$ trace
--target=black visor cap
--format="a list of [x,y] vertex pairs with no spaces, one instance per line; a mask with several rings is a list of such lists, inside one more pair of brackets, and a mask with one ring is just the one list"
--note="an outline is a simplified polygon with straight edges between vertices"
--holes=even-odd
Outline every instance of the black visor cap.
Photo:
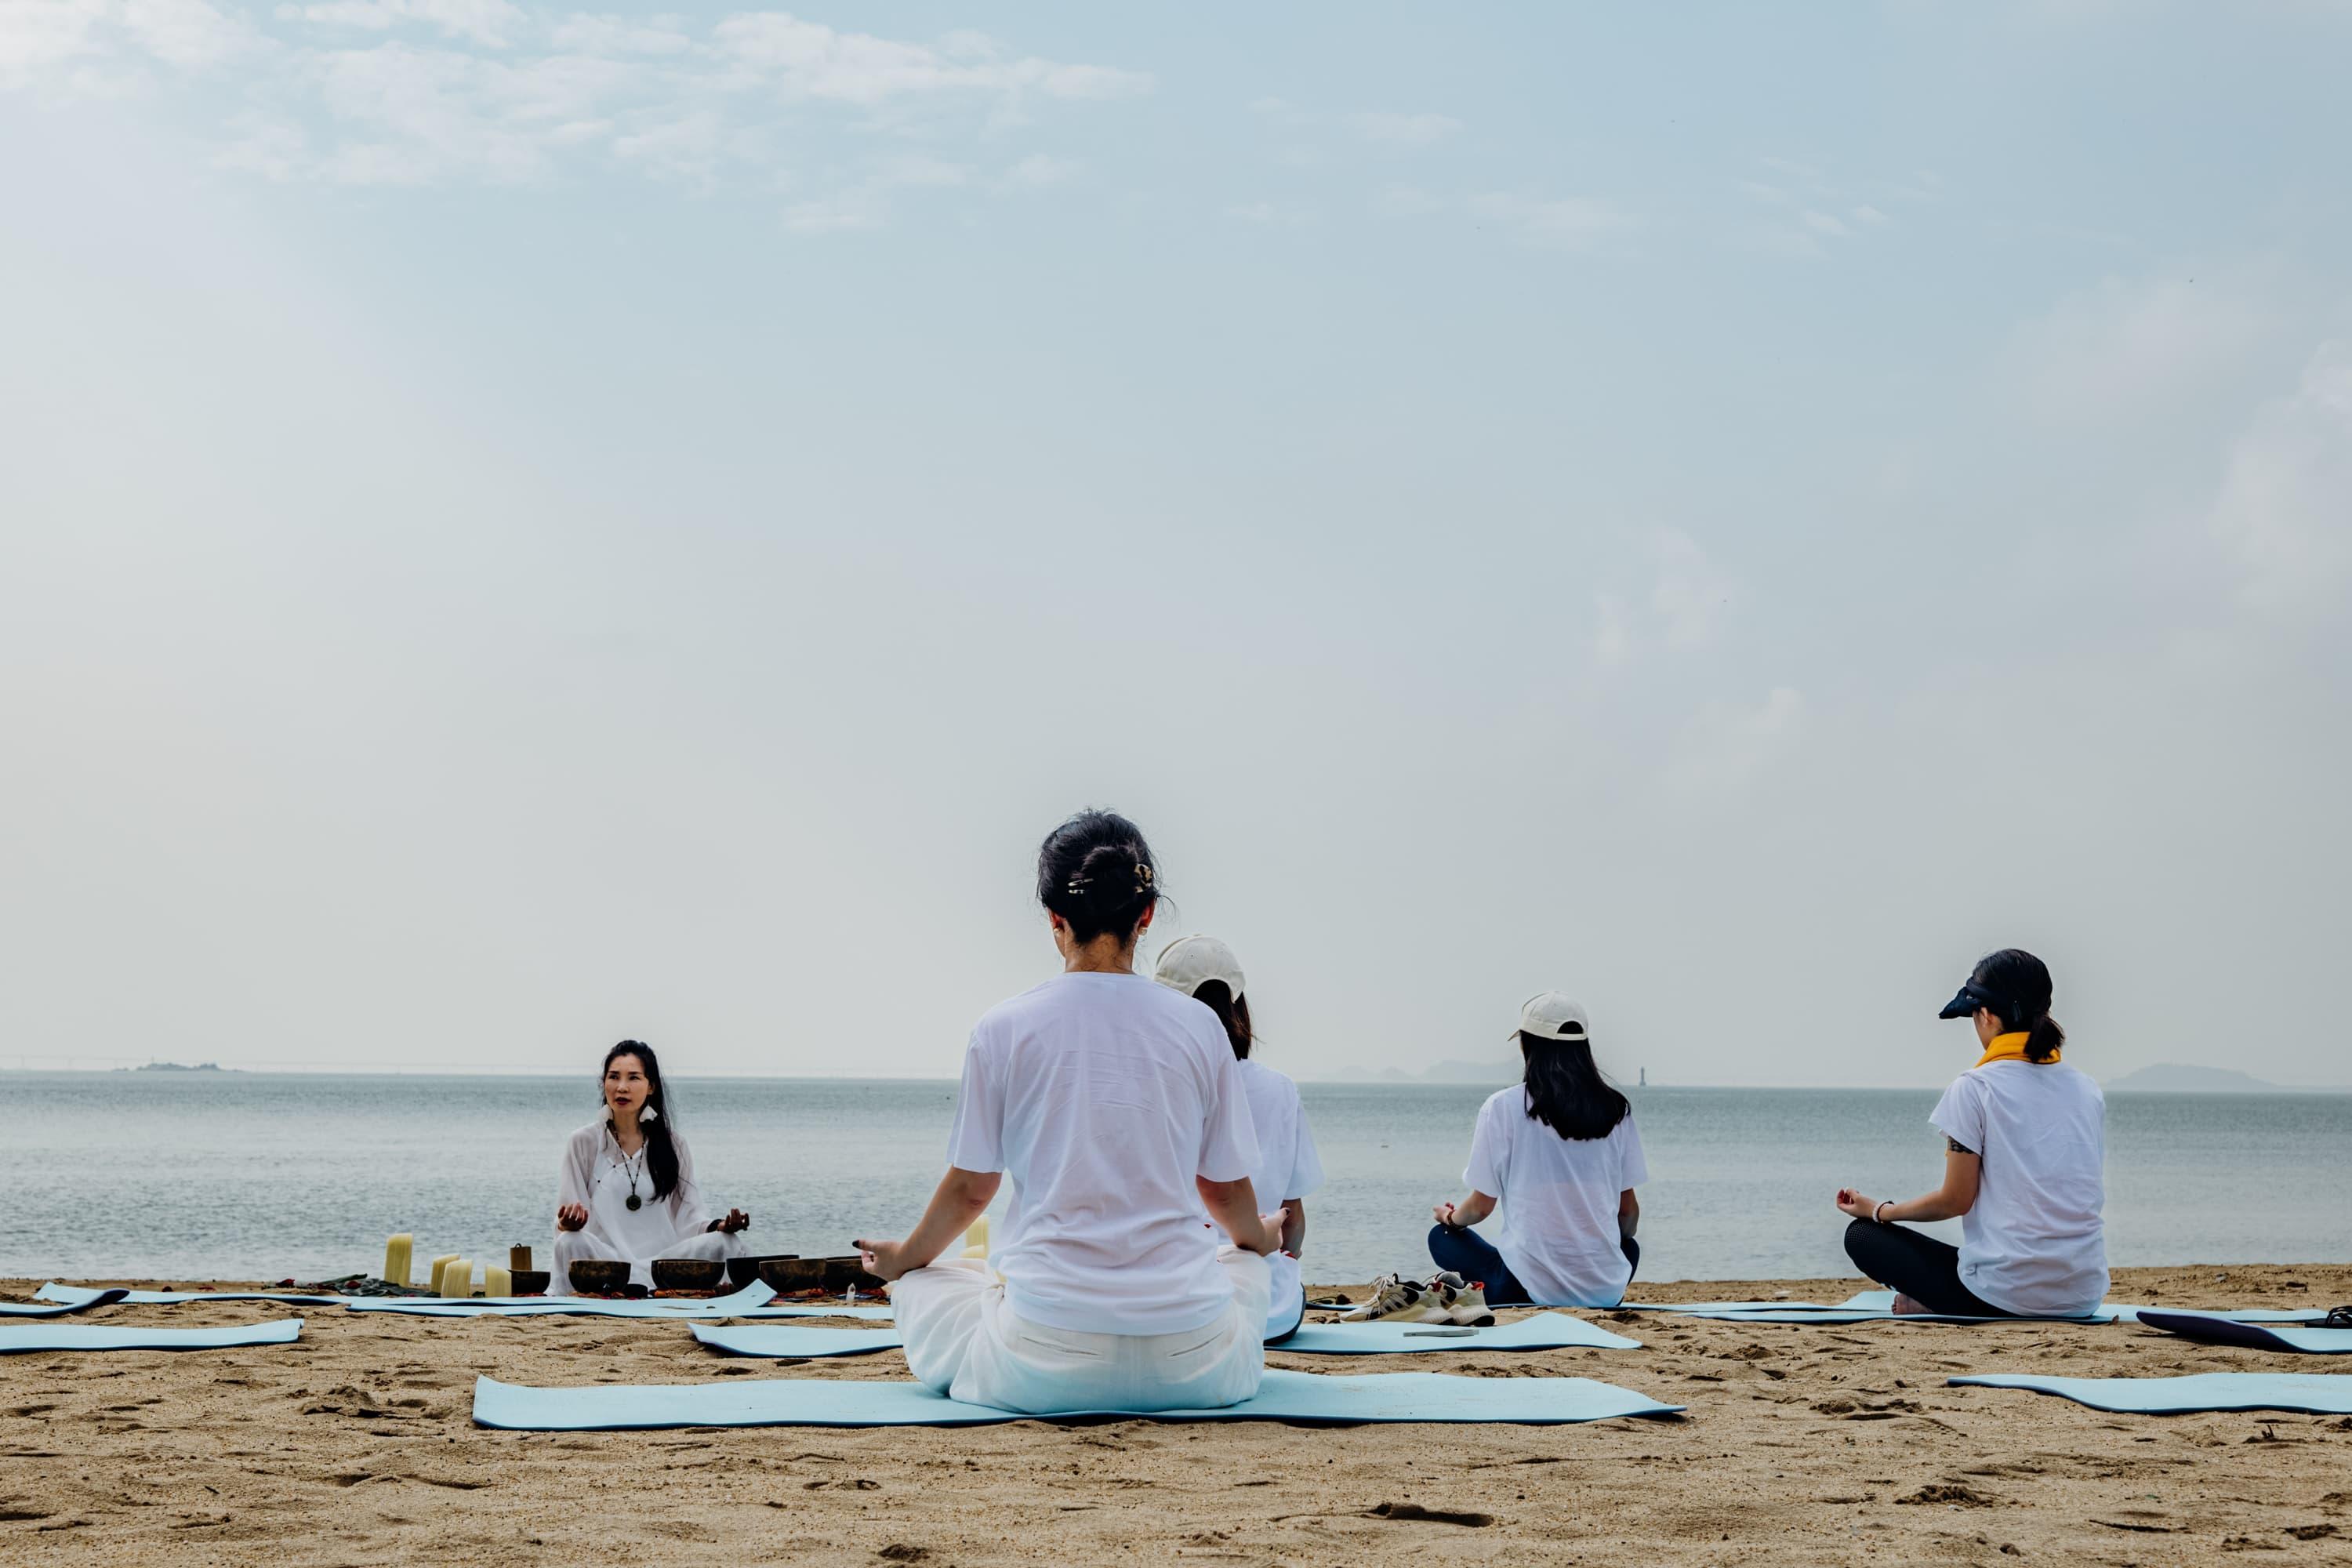
[[1947,1020],[1971,1016],[1979,1007],[1991,1008],[1998,1013],[2000,1009],[1992,999],[1972,984],[1964,984],[1951,1001],[1946,1004],[1938,1015],[1939,1019]]

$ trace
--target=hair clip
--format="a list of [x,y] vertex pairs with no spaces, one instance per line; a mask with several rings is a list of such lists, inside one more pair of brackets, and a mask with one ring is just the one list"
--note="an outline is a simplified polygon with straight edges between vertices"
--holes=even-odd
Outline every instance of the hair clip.
[[1139,886],[1150,887],[1153,880],[1153,871],[1151,867],[1145,863],[1138,863],[1135,873]]
[[1082,896],[1089,885],[1090,879],[1083,876],[1070,878],[1066,886],[1066,892],[1072,896]]

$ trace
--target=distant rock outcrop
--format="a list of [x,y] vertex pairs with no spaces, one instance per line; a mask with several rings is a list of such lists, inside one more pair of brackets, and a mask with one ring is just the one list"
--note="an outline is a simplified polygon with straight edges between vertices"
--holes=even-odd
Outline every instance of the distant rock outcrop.
[[2263,1080],[2240,1070],[2206,1066],[2164,1063],[2144,1068],[2107,1081],[2104,1087],[2109,1092],[2252,1093],[2273,1094],[2337,1091],[2277,1084]]

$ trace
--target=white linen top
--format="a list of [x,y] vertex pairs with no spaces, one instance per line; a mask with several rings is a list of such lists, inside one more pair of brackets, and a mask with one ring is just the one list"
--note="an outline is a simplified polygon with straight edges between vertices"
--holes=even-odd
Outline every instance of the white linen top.
[[1225,1033],[1208,1007],[1135,973],[1066,973],[992,1008],[975,1026],[967,1052],[949,1151],[950,1165],[975,1173],[1004,1172],[1013,1184],[1004,1230],[990,1261],[1005,1279],[1008,1302],[1016,1317],[1051,1328],[1116,1335],[1173,1334],[1213,1324],[1235,1299],[1213,1232],[1202,1225],[1196,1178],[1232,1182],[1250,1175],[1259,1158],[1247,1100]]
[[[625,1160],[613,1135],[609,1118],[602,1118],[570,1135],[559,1172],[559,1205],[580,1203],[590,1210],[585,1232],[604,1244],[602,1250],[642,1266],[682,1237],[704,1231],[711,1218],[695,1178],[693,1158],[686,1139],[671,1133],[679,1165],[678,1181],[667,1199],[656,1200],[645,1150]],[[643,1206],[633,1212],[626,1207],[633,1172]]]

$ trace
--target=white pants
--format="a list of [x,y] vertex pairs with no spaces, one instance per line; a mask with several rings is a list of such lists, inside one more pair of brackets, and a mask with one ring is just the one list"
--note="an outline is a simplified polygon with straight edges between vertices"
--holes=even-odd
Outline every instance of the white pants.
[[1227,1247],[1219,1255],[1234,1286],[1232,1309],[1208,1326],[1177,1334],[1126,1335],[1071,1331],[1027,1322],[1011,1310],[1003,1280],[980,1259],[946,1259],[907,1274],[890,1289],[891,1300],[910,1369],[918,1381],[959,1401],[1034,1414],[1105,1410],[1144,1412],[1231,1405],[1255,1394],[1261,1381],[1269,1280],[1265,1261],[1255,1254]]
[[610,1239],[592,1229],[557,1232],[553,1246],[554,1259],[551,1288],[556,1294],[570,1293],[569,1272],[571,1263],[586,1259],[606,1259],[631,1262],[630,1282],[651,1289],[653,1284],[649,1265],[654,1258],[725,1259],[740,1254],[742,1247],[738,1237],[710,1230],[682,1237],[649,1258],[626,1258]]

